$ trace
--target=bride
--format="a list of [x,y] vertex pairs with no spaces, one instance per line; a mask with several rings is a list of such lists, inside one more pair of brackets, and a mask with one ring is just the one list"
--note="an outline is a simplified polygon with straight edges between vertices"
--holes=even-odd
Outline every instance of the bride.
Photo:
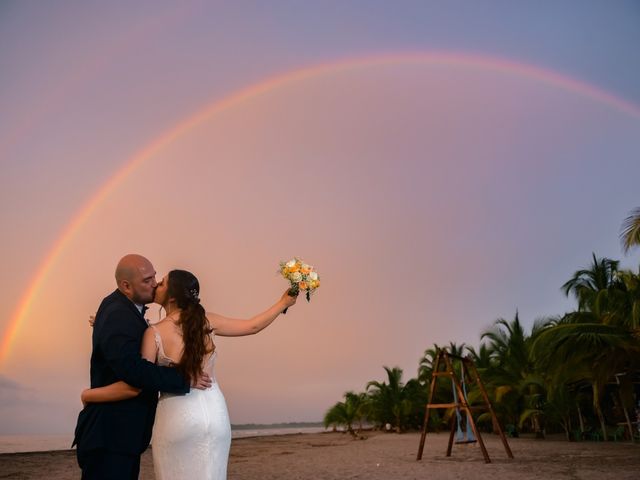
[[[158,480],[189,479],[221,480],[226,478],[227,464],[231,438],[230,423],[224,397],[215,379],[213,371],[216,354],[214,335],[225,336],[243,336],[257,333],[270,325],[281,312],[296,303],[296,298],[285,292],[277,303],[264,312],[248,320],[233,319],[210,313],[206,313],[199,300],[199,282],[192,273],[182,270],[172,270],[158,285],[155,291],[154,302],[163,306],[166,312],[166,317],[146,330],[142,341],[141,354],[147,360],[165,366],[173,366],[188,379],[196,378],[204,371],[214,379],[212,386],[206,390],[192,389],[187,395],[160,394],[153,430],[152,446],[155,475]],[[138,395],[140,390],[121,381],[104,387],[83,390],[81,397],[83,403],[108,402],[120,401]]]

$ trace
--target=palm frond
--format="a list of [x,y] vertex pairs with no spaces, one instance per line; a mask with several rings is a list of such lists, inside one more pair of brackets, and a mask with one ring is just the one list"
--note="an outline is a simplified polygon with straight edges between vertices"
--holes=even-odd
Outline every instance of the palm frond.
[[620,236],[622,245],[622,249],[625,254],[629,252],[632,248],[640,245],[640,206],[631,211],[628,217],[623,222]]

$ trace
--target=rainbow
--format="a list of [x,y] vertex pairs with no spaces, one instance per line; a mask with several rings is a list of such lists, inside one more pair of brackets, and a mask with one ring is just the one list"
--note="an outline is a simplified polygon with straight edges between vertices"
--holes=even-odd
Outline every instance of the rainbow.
[[277,88],[283,88],[309,78],[368,67],[391,65],[423,64],[481,69],[537,81],[590,99],[633,117],[640,118],[640,107],[592,85],[551,70],[495,57],[449,52],[414,52],[410,53],[395,53],[355,58],[348,58],[301,68],[273,76],[212,102],[163,133],[129,158],[121,168],[88,200],[71,220],[44,259],[17,305],[12,315],[0,346],[0,367],[4,364],[21,326],[27,316],[44,281],[59,255],[75,234],[96,209],[124,179],[177,138],[213,116]]

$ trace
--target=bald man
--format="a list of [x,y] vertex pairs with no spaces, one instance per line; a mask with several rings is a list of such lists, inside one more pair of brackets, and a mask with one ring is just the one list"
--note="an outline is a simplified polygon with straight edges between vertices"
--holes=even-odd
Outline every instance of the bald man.
[[[93,345],[91,360],[91,388],[105,386],[120,380],[143,390],[137,397],[117,402],[88,404],[80,413],[75,432],[78,462],[82,471],[82,479],[138,479],[141,455],[149,447],[159,391],[180,394],[188,393],[190,387],[185,378],[172,368],[157,366],[143,359],[139,353],[144,332],[148,326],[144,316],[146,304],[152,302],[157,285],[155,269],[149,260],[142,256],[131,254],[123,257],[117,265],[115,274],[117,289],[102,301],[95,318],[92,341]],[[212,380],[205,375],[193,385],[198,388],[209,388]]]

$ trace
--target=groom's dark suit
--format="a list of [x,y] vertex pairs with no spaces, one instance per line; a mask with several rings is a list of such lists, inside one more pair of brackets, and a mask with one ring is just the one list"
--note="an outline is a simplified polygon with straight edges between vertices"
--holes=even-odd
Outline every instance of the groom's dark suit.
[[[73,442],[77,444],[78,462],[83,471],[83,478],[136,478],[140,455],[149,446],[157,403],[158,391],[182,394],[189,392],[189,385],[175,369],[157,366],[143,359],[140,354],[141,341],[147,326],[143,314],[121,291],[117,290],[103,300],[96,315],[93,331],[91,365],[91,388],[105,386],[120,380],[143,390],[138,396],[127,400],[115,402],[90,404],[80,412]],[[130,461],[133,461],[134,475],[117,469],[128,470]],[[123,467],[117,466],[122,461]]]

